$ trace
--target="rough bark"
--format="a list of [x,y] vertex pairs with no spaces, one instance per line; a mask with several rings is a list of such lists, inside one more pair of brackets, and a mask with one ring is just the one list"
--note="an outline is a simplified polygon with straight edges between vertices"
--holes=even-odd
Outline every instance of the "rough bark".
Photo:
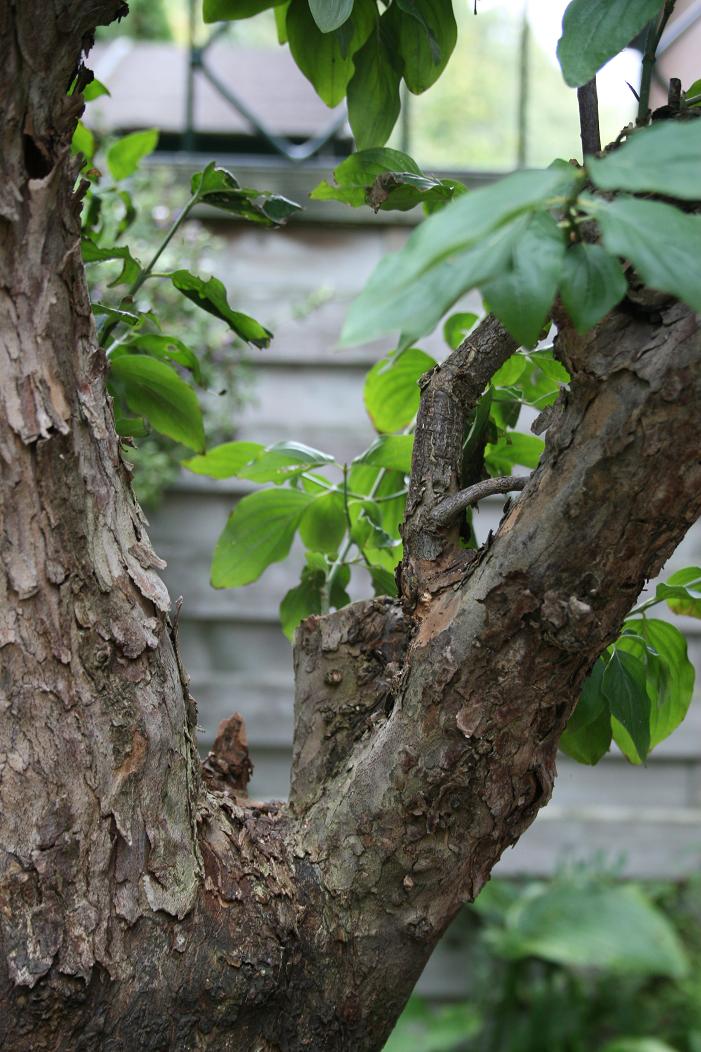
[[404,603],[377,599],[303,624],[296,639],[296,735],[290,806],[253,804],[245,798],[245,743],[238,722],[227,725],[202,777],[192,737],[196,710],[179,663],[164,590],[115,436],[80,260],[79,202],[69,144],[80,101],[64,94],[93,26],[119,14],[117,0],[0,2],[2,127],[0,145],[0,468],[0,1045],[7,1050],[230,1049],[239,1052],[378,1052],[435,944],[462,903],[476,896],[503,850],[518,839],[551,794],[558,738],[593,660],[614,635],[645,579],[654,574],[701,511],[701,345],[697,320],[679,304],[639,317],[618,310],[585,338],[564,327],[557,348],[574,377],[551,416],[543,461],[505,517],[491,545],[465,560],[451,526],[436,525],[434,506],[460,489],[459,457],[466,413],[513,345],[492,319],[427,380],[423,394],[405,536]]

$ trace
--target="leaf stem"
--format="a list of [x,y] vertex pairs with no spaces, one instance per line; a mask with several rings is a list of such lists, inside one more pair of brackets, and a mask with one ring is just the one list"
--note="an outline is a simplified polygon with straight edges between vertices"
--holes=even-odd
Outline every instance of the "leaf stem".
[[[345,561],[354,543],[351,533],[350,520],[345,542],[336,559],[330,569],[321,593],[321,614],[327,614],[330,609],[330,594],[336,574]],[[362,499],[374,500],[378,490],[388,470],[384,468],[380,471],[367,497]],[[344,465],[344,484],[347,477],[347,465]],[[365,558],[364,553],[359,545],[360,554]]]
[[154,255],[130,288],[129,295],[134,296],[137,292],[151,275],[158,260],[193,208],[199,200],[199,189],[192,196],[172,225]]
[[632,609],[628,615],[628,617],[638,614],[644,614],[648,609],[665,601],[665,597],[652,597]]
[[[147,280],[152,277],[155,265],[168,245],[199,199],[199,189],[192,196],[172,225],[149,262],[132,284],[126,294],[125,298],[133,298]],[[100,346],[105,347],[111,334],[120,323],[118,320],[112,319],[106,322],[100,334]]]

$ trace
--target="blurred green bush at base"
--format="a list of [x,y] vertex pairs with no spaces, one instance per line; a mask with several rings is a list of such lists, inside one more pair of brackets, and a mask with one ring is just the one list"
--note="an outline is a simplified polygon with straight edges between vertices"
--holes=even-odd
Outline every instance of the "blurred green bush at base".
[[412,998],[385,1048],[385,1052],[701,1052],[701,879],[682,885],[637,883],[618,880],[611,874],[578,869],[561,873],[548,882],[514,883],[496,880],[488,884],[469,913],[477,915],[476,930],[466,954],[466,999],[463,1003],[437,1007]]

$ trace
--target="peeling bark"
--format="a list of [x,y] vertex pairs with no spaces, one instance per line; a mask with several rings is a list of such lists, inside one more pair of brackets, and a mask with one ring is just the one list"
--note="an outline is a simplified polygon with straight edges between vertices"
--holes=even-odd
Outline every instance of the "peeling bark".
[[81,101],[64,93],[95,24],[110,21],[123,7],[116,0],[0,2],[3,43],[0,220],[0,866],[0,1045],[7,1050],[234,1050],[242,1052],[379,1052],[427,959],[461,903],[477,895],[501,853],[523,833],[552,792],[558,739],[593,661],[614,636],[641,586],[662,564],[701,512],[701,346],[697,318],[676,303],[640,318],[617,310],[584,338],[563,327],[556,349],[574,378],[551,414],[544,457],[488,547],[465,558],[453,527],[436,521],[434,507],[460,489],[459,460],[465,417],[490,377],[515,346],[491,318],[424,384],[407,520],[403,602],[376,599],[302,624],[295,643],[296,723],[290,806],[252,803],[245,796],[248,762],[241,722],[228,720],[202,773],[193,741],[196,712],[178,656],[165,593],[115,436],[79,255],[79,202],[68,144]]

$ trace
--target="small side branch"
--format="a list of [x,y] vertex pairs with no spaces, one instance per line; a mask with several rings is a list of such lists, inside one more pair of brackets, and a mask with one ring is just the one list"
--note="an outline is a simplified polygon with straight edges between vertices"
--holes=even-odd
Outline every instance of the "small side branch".
[[433,510],[432,516],[435,523],[440,526],[446,526],[453,522],[461,512],[488,496],[523,490],[529,480],[530,476],[511,476],[485,479],[441,501]]
[[601,143],[599,123],[598,94],[596,76],[577,90],[580,120],[580,132],[584,157],[601,152]]

